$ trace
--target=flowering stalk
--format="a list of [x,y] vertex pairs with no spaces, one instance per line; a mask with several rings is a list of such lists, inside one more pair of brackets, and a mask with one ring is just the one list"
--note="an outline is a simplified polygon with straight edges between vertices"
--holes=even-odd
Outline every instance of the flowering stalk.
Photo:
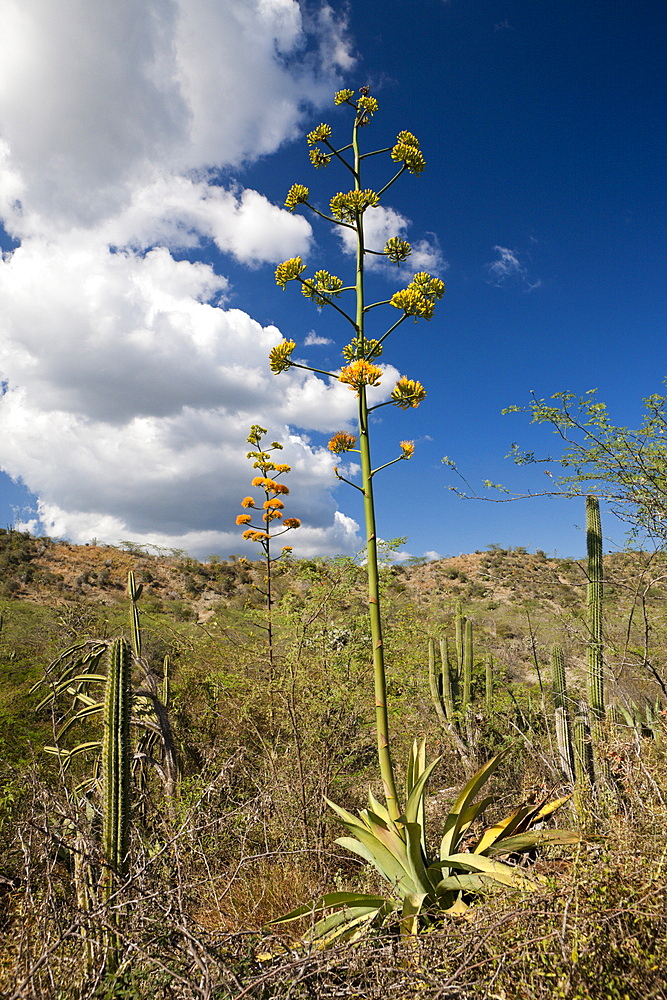
[[[444,282],[423,272],[415,275],[410,283],[387,300],[365,305],[364,263],[366,253],[380,253],[364,246],[364,213],[378,205],[381,197],[404,172],[420,173],[426,165],[417,140],[410,132],[400,132],[393,147],[362,153],[359,144],[359,129],[369,124],[379,104],[365,86],[356,100],[353,90],[342,90],[335,95],[334,104],[352,107],[354,114],[351,142],[337,149],[331,140],[332,127],[323,123],[307,135],[309,147],[321,142],[325,149],[315,146],[309,154],[314,168],[326,168],[334,159],[341,162],[354,177],[353,190],[336,193],[330,200],[330,216],[309,204],[310,191],[304,184],[293,184],[284,205],[292,211],[302,204],[332,224],[353,230],[356,237],[355,285],[345,286],[340,278],[323,270],[316,271],[312,279],[302,277],[307,268],[299,256],[278,265],[275,282],[284,289],[288,281],[294,280],[301,284],[303,294],[319,306],[330,305],[354,328],[354,338],[342,351],[347,364],[338,372],[326,373],[291,360],[296,343],[285,339],[270,352],[270,369],[277,374],[291,367],[303,368],[335,378],[356,393],[358,402],[358,436],[339,431],[329,442],[329,449],[336,454],[354,451],[360,455],[361,486],[351,483],[363,494],[366,540],[369,614],[372,638],[377,742],[379,763],[389,817],[395,821],[401,814],[390,748],[384,650],[382,630],[373,480],[376,474],[395,462],[413,457],[414,445],[409,441],[400,442],[401,454],[374,469],[372,465],[369,430],[369,414],[378,406],[393,404],[404,409],[418,406],[427,393],[419,382],[402,377],[395,385],[387,402],[369,406],[368,387],[379,385],[384,372],[375,361],[381,357],[385,340],[407,317],[431,319],[436,302],[444,292]],[[362,166],[365,158],[388,152],[400,168],[378,192],[362,187]],[[369,311],[388,304],[402,313],[376,341],[366,336],[366,318]],[[411,247],[405,240],[392,236],[381,253],[399,266],[410,256]],[[346,293],[355,293],[354,309],[348,312],[334,300]],[[346,482],[350,482],[336,469],[336,476]]]
[[[243,509],[256,511],[262,525],[253,524],[253,514],[245,513],[237,516],[236,525],[244,527],[243,538],[258,543],[262,550],[266,568],[266,590],[261,592],[266,599],[267,615],[267,641],[270,673],[273,674],[274,656],[272,617],[273,596],[272,591],[272,565],[280,559],[289,556],[292,550],[291,546],[284,545],[278,557],[271,556],[271,543],[275,538],[299,527],[301,522],[296,518],[283,518],[284,503],[281,498],[289,493],[289,487],[277,481],[281,476],[290,472],[291,468],[288,464],[273,462],[271,453],[284,447],[274,440],[269,448],[262,448],[261,441],[267,430],[254,424],[246,441],[256,449],[247,453],[247,459],[253,459],[253,467],[262,474],[253,478],[251,486],[263,489],[265,499],[259,507],[252,496],[245,497],[241,502]],[[271,531],[273,523],[279,523],[280,531]]]

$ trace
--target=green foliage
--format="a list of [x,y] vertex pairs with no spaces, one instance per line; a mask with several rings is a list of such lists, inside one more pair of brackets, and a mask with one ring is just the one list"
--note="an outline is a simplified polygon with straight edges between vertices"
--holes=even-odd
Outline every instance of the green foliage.
[[395,821],[387,810],[369,791],[369,806],[356,815],[330,802],[344,827],[353,835],[339,838],[336,842],[371,864],[392,889],[389,896],[340,891],[326,894],[312,904],[302,906],[271,923],[276,926],[308,916],[312,923],[303,940],[323,946],[338,940],[356,940],[373,925],[397,922],[403,935],[415,935],[421,924],[466,912],[470,898],[493,889],[538,890],[541,879],[495,858],[528,852],[541,845],[577,843],[579,835],[567,830],[528,831],[531,825],[543,821],[567,799],[523,805],[482,833],[471,848],[461,849],[473,823],[493,799],[488,797],[476,803],[475,798],[506,755],[506,751],[491,759],[462,787],[445,821],[437,861],[427,856],[424,800],[426,784],[439,760],[425,766],[425,742],[414,742],[407,765],[405,812]]
[[653,394],[643,399],[645,415],[641,425],[636,429],[614,425],[610,419],[606,404],[597,400],[596,390],[590,390],[579,399],[571,392],[556,393],[548,400],[534,397],[527,406],[514,405],[505,409],[504,413],[528,413],[533,423],[550,425],[564,446],[564,452],[554,460],[550,457],[540,458],[513,445],[511,455],[519,465],[557,461],[566,473],[556,480],[560,488],[570,495],[594,494],[609,501],[619,516],[630,523],[639,535],[649,534],[661,542],[667,541],[667,395]]

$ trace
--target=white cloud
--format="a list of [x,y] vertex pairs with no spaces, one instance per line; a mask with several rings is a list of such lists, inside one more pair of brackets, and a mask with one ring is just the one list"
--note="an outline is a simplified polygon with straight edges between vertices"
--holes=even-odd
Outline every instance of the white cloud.
[[305,346],[321,346],[334,344],[332,340],[328,338],[320,336],[313,331],[310,331],[306,336],[304,343]]
[[489,282],[499,287],[504,285],[513,279],[520,281],[529,292],[540,287],[542,283],[540,278],[533,282],[529,277],[527,268],[521,261],[518,252],[502,246],[496,245],[493,251],[498,255],[498,259],[490,263],[486,267],[489,277]]
[[[388,277],[401,281],[404,275],[408,282],[413,273],[423,270],[438,276],[447,269],[447,263],[443,260],[436,236],[432,235],[430,239],[423,239],[412,243],[412,253],[406,262],[399,268],[385,257],[372,254],[367,255],[365,261],[367,269],[383,269]],[[380,205],[376,208],[368,209],[364,216],[364,237],[366,249],[378,252],[382,251],[388,239],[392,237],[406,238],[411,222],[394,209]],[[340,227],[337,231],[341,239],[345,251],[351,254],[356,253],[356,235],[352,230]]]
[[[270,427],[269,436],[284,441],[295,505],[305,527],[293,535],[295,552],[332,552],[357,548],[356,524],[335,509],[333,456],[290,429],[331,432],[349,424],[356,406],[348,388],[293,369],[276,379],[267,369],[267,353],[281,338],[280,331],[228,306],[229,280],[207,264],[174,259],[173,251],[213,240],[221,252],[251,266],[307,252],[312,233],[307,221],[274,205],[256,191],[220,183],[224,171],[276,150],[302,127],[305,106],[326,103],[353,61],[344,20],[327,3],[305,15],[295,0],[95,0],[0,0],[0,220],[20,245],[0,260],[0,377],[9,385],[1,400],[0,466],[38,495],[38,516],[47,532],[85,542],[93,536],[113,542],[125,538],[187,549],[201,556],[243,545],[233,523],[251,476],[245,439],[252,422]],[[388,396],[395,372],[389,371],[377,399]]]

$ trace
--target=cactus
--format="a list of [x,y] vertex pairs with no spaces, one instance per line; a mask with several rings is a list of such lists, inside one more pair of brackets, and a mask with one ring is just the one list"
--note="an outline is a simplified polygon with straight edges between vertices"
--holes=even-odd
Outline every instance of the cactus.
[[121,638],[113,641],[109,648],[104,707],[104,728],[102,754],[103,792],[103,820],[102,843],[104,856],[113,876],[107,883],[112,886],[114,878],[122,879],[126,875],[129,840],[130,802],[130,766],[131,756],[130,733],[131,695],[131,654],[128,642]]
[[574,804],[582,827],[589,826],[592,791],[595,784],[595,777],[591,738],[591,723],[589,707],[587,701],[583,698],[578,702],[574,722],[574,757],[575,785]]
[[491,719],[494,713],[493,699],[494,697],[494,675],[493,671],[494,663],[493,658],[490,654],[486,660],[485,669],[485,703],[487,719]]
[[575,778],[574,753],[568,710],[568,702],[566,686],[564,658],[563,651],[560,646],[554,646],[552,650],[552,679],[555,720],[556,736],[561,768],[569,781],[574,782]]
[[[435,640],[429,639],[429,682],[431,697],[438,717],[443,727],[452,737],[461,756],[469,765],[475,761],[479,734],[475,731],[472,713],[473,635],[473,622],[464,616],[461,602],[457,602],[455,613],[455,662],[451,658],[447,639],[441,639],[439,643],[440,652],[439,663],[436,663]],[[486,693],[486,706],[488,718],[492,713],[492,697],[493,687],[492,666],[487,666]]]
[[588,664],[588,694],[591,713],[595,722],[602,720],[605,714],[604,695],[602,617],[603,575],[602,540],[599,502],[596,496],[586,496],[586,520],[588,567],[587,610],[588,634],[587,660]]

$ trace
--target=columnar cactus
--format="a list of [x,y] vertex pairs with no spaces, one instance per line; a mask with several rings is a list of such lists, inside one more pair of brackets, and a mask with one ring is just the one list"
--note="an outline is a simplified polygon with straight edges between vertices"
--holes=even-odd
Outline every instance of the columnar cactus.
[[126,875],[129,839],[131,802],[130,797],[130,768],[131,756],[130,733],[131,698],[131,653],[129,645],[124,638],[113,640],[109,648],[104,707],[104,723],[102,757],[103,791],[103,822],[102,843],[104,858],[113,876],[121,880]]
[[568,780],[573,782],[575,778],[574,755],[570,725],[568,699],[566,685],[564,655],[561,646],[554,646],[552,650],[552,679],[556,734],[557,743],[561,767]]
[[603,719],[605,714],[604,695],[602,616],[603,578],[602,541],[599,501],[596,496],[586,496],[586,520],[588,567],[587,610],[588,632],[588,682],[589,702],[593,719],[597,721]]

